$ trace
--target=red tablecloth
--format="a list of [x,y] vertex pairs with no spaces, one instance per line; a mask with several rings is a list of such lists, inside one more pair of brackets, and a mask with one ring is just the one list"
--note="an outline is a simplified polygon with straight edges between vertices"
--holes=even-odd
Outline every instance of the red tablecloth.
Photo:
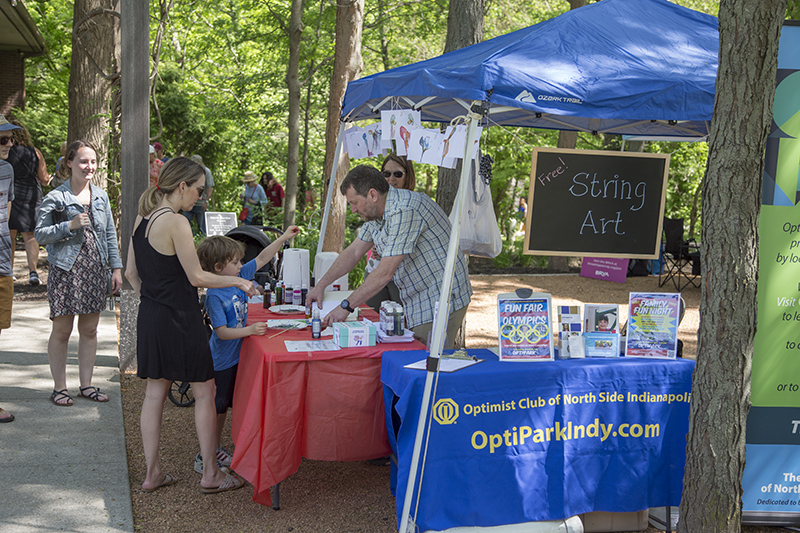
[[[365,460],[388,455],[391,451],[387,440],[380,372],[382,352],[387,351],[426,349],[420,342],[383,344],[377,346],[313,352],[287,352],[284,340],[311,340],[311,329],[284,332],[271,338],[279,330],[269,330],[265,336],[249,336],[244,341],[241,351],[232,411],[232,435],[235,445],[232,468],[255,486],[253,501],[271,506],[270,488],[297,471],[303,457],[316,460],[343,461]],[[277,315],[263,309],[261,304],[251,304],[249,310],[248,323],[278,318],[301,318],[301,315]],[[362,314],[375,321],[378,317],[374,311],[361,309]]]

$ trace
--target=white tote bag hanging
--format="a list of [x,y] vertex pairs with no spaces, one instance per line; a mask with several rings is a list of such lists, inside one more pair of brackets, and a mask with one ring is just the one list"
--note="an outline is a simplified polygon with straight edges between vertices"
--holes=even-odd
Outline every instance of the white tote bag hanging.
[[[486,178],[482,177],[479,167],[482,158],[479,150],[477,156],[473,160],[470,175],[470,184],[461,217],[461,231],[459,245],[461,252],[470,255],[493,258],[500,254],[502,248],[502,239],[493,206],[490,185],[490,171],[485,172]],[[453,223],[453,216],[451,212],[451,223]]]

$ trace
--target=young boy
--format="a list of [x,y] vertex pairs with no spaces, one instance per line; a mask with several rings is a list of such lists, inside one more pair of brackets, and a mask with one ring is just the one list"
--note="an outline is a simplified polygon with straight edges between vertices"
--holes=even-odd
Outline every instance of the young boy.
[[[232,457],[225,449],[219,446],[228,410],[232,404],[242,338],[252,335],[264,335],[266,331],[266,324],[262,322],[245,326],[247,319],[247,295],[237,287],[213,289],[207,290],[205,307],[213,328],[210,345],[215,371],[217,423],[217,447],[216,458],[220,466],[230,467]],[[252,260],[242,266],[241,260],[244,254],[244,244],[227,236],[213,236],[206,239],[198,246],[197,253],[203,269],[220,275],[238,276],[251,281],[256,272],[277,254],[284,242],[294,237],[299,231],[298,226],[290,226],[284,233],[262,251]],[[195,472],[202,473],[202,457],[197,453],[194,466]]]

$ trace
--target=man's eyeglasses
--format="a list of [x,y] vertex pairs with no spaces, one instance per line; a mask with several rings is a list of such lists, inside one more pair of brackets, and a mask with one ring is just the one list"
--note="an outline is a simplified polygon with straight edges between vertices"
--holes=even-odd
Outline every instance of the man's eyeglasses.
[[396,178],[401,178],[406,173],[403,171],[396,171],[392,172],[388,171],[383,171],[383,173],[384,177],[388,179],[388,178],[392,177],[392,175]]
[[13,137],[0,137],[0,145],[4,146],[10,143],[14,144],[14,140]]

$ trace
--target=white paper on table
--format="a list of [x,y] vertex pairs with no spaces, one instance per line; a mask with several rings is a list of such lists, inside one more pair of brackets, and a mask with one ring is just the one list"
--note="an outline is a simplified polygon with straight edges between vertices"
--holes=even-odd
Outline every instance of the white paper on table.
[[[483,359],[473,360],[458,359],[443,357],[441,357],[439,363],[439,371],[441,372],[450,373],[473,365],[484,361]],[[406,365],[403,368],[426,370],[427,368],[427,359],[424,359],[417,362]]]
[[[320,316],[323,318],[332,311],[338,308],[340,308],[342,300],[346,299],[351,295],[353,291],[330,291],[324,293],[323,298],[322,305],[320,309]],[[345,321],[356,321],[359,315],[359,311],[357,307],[347,318]]]
[[328,351],[337,351],[341,348],[331,340],[314,340],[292,341],[284,341],[287,351],[292,352]]

